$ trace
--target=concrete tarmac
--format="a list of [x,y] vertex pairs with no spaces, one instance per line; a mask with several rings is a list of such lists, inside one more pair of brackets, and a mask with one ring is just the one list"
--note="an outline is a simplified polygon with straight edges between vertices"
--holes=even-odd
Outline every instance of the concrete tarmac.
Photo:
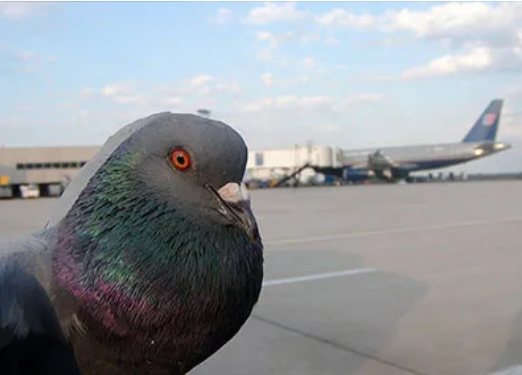
[[[235,338],[211,358],[192,371],[189,375],[420,375],[451,375],[522,374],[512,368],[522,363],[522,182],[492,182],[367,186],[264,190],[252,191],[252,200],[266,248],[265,283],[260,301],[251,318]],[[33,201],[0,201],[0,237],[9,237],[40,228],[56,202],[53,198]]]

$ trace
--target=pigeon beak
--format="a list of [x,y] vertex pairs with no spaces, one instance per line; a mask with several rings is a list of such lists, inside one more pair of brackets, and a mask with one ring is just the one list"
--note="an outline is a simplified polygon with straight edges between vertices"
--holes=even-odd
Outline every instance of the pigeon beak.
[[239,183],[230,182],[220,188],[217,192],[208,185],[209,189],[215,192],[222,204],[222,213],[228,218],[237,226],[246,231],[248,235],[255,243],[259,238],[259,234],[256,221],[252,212],[250,205],[250,195],[246,186],[244,183],[238,184]]
[[230,182],[225,185],[218,190],[218,193],[222,199],[228,203],[237,204],[242,202],[246,202],[250,206],[250,196],[245,184],[243,182],[240,186],[238,183]]

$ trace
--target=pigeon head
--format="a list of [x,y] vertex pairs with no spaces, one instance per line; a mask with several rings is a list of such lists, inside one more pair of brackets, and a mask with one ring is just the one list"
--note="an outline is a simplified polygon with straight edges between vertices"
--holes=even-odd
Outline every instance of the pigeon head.
[[221,122],[187,114],[160,113],[133,123],[112,136],[67,188],[61,199],[62,216],[49,222],[56,228],[56,241],[53,257],[55,283],[63,298],[62,305],[76,307],[74,319],[66,318],[79,328],[80,335],[87,335],[101,342],[108,341],[116,347],[126,361],[140,363],[144,361],[170,370],[173,374],[184,373],[217,350],[233,336],[245,322],[258,299],[263,277],[263,247],[248,195],[242,181],[247,159],[247,148],[241,136],[229,126]]
[[[249,236],[253,241],[257,240],[258,232],[255,220],[250,209],[248,194],[242,181],[247,160],[247,147],[241,136],[229,126],[223,123],[188,114],[165,114],[135,132],[114,154],[106,168],[121,177],[139,182],[143,191],[181,214],[190,215],[201,223],[215,224],[235,227]],[[128,196],[134,196],[134,191],[127,191]]]

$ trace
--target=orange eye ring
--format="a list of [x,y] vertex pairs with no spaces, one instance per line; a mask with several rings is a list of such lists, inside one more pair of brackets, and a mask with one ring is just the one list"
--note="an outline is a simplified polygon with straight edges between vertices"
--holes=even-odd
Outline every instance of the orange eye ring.
[[190,156],[186,151],[179,149],[178,150],[174,150],[171,155],[171,160],[175,168],[179,170],[184,170],[188,169],[191,165],[191,161]]

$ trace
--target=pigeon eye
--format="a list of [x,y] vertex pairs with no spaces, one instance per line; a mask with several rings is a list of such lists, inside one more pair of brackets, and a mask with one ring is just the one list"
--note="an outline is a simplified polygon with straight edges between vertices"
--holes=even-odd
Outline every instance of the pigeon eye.
[[171,159],[173,164],[176,169],[180,170],[184,170],[188,169],[191,165],[191,162],[189,154],[186,151],[177,149],[179,150],[174,150],[171,155]]

